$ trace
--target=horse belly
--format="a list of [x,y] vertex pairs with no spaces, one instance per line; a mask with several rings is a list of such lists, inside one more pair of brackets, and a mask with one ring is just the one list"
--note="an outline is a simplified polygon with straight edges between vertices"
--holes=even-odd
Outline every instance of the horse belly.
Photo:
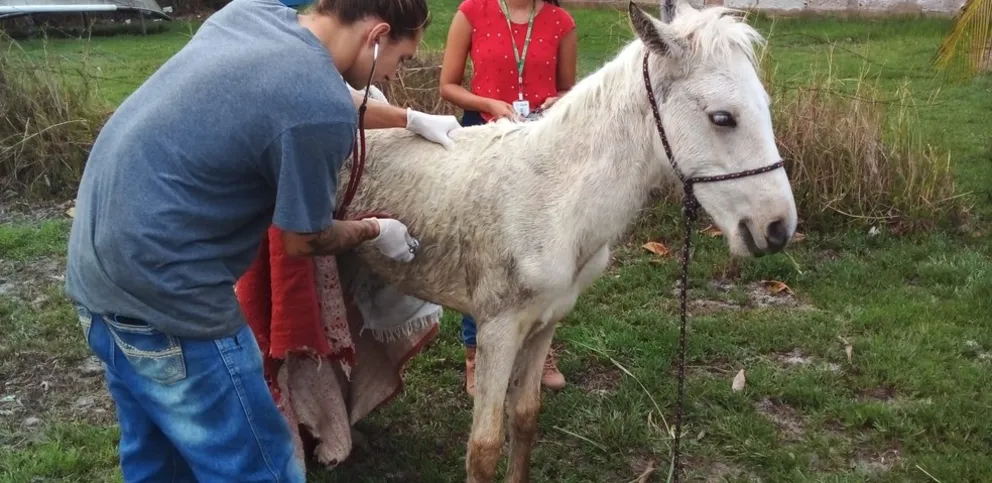
[[463,274],[459,270],[458,260],[446,256],[435,247],[422,245],[421,252],[409,263],[396,262],[388,259],[380,253],[374,247],[364,246],[356,250],[359,260],[381,280],[392,285],[401,292],[419,299],[465,313],[476,313],[476,305],[472,299]]

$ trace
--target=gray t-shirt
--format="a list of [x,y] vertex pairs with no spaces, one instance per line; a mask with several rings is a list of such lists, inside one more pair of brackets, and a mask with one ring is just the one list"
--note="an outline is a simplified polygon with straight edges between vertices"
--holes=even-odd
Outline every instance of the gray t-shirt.
[[183,337],[218,338],[232,334],[246,323],[232,287],[258,254],[261,238],[271,224],[290,232],[317,232],[331,225],[339,169],[353,147],[358,116],[350,92],[328,53],[313,34],[298,23],[296,12],[275,0],[234,0],[207,20],[187,44],[120,105],[95,141],[82,177],[69,244],[66,290],[70,298],[98,313],[112,313],[141,319],[162,332]]

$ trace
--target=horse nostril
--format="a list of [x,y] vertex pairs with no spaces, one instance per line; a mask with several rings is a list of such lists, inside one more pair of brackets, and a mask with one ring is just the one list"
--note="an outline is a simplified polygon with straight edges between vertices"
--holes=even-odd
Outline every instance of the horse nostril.
[[770,252],[777,252],[783,249],[789,241],[790,237],[785,223],[781,220],[776,220],[769,224],[767,228],[766,236],[768,247]]

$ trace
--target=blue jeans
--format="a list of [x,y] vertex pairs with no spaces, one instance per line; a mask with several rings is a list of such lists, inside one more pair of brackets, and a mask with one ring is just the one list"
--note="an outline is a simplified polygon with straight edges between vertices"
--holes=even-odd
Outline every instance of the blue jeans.
[[[461,333],[463,344],[467,347],[476,347],[476,335],[477,329],[475,321],[473,317],[463,313],[462,324],[462,329]],[[465,111],[460,124],[465,127],[470,126],[484,124],[485,122],[480,113],[476,111]]]
[[486,122],[482,117],[480,112],[476,111],[465,111],[461,120],[460,123],[463,127],[485,124]]
[[77,305],[79,321],[88,345],[104,363],[108,388],[115,402],[121,435],[119,449],[123,481],[188,482],[198,481],[279,482],[302,482],[306,480],[303,463],[296,458],[294,444],[287,423],[275,405],[263,377],[261,352],[248,326],[229,337],[213,340],[180,338],[159,332],[140,320],[121,316],[94,314],[84,307]]
[[463,343],[466,347],[474,348],[476,345],[476,335],[477,329],[475,321],[473,317],[463,313],[461,334]]

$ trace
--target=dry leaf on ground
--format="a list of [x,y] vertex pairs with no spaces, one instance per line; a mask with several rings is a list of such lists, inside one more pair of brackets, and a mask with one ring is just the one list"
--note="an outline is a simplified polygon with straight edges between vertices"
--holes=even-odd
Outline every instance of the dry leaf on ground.
[[782,293],[789,295],[793,294],[792,293],[792,289],[784,283],[780,281],[774,280],[762,280],[760,283],[771,293],[776,295]]
[[648,251],[656,255],[663,256],[669,255],[670,251],[668,247],[658,242],[652,242],[654,241],[645,243],[642,247]]
[[710,237],[718,237],[722,235],[722,231],[714,225],[710,225],[701,231],[702,233]]
[[852,364],[853,347],[844,337],[838,336],[838,338],[845,346],[845,352],[848,362]]
[[746,382],[745,374],[744,369],[741,369],[734,378],[732,384],[732,391],[737,392],[743,390],[745,386]]
[[803,233],[799,232],[795,232],[791,240],[792,243],[798,243],[802,242],[806,240],[806,235]]
[[635,481],[637,483],[646,483],[651,480],[651,476],[656,470],[656,468],[653,461],[649,461],[646,468],[642,473]]
[[74,218],[75,211],[75,207],[70,207],[66,212],[66,213],[70,218]]

